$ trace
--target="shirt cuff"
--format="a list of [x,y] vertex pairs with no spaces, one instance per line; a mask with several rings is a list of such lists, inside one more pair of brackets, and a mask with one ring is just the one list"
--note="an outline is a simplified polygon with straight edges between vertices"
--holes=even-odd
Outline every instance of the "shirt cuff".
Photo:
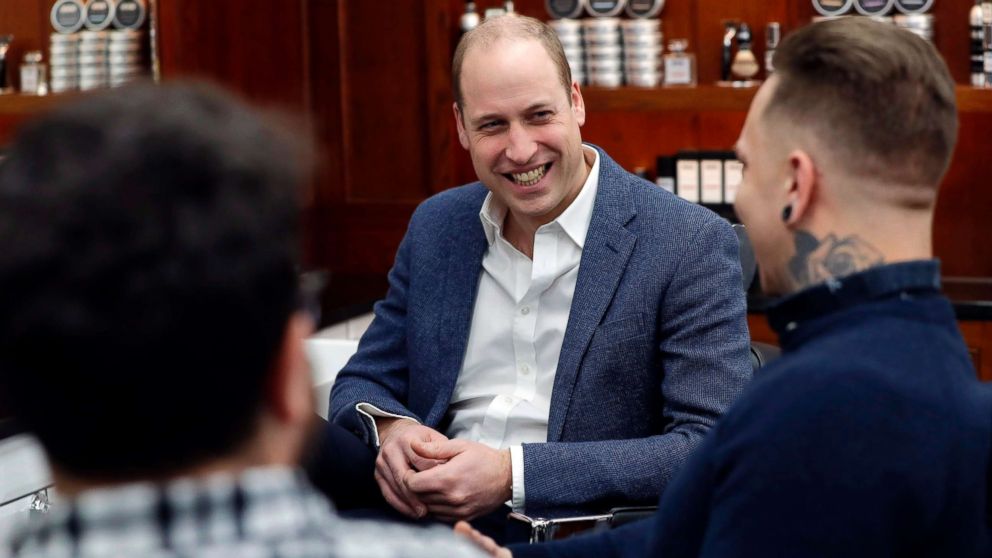
[[522,445],[510,446],[511,462],[512,492],[511,506],[514,511],[520,511],[524,509],[525,505],[524,474],[524,461]]
[[357,403],[356,410],[366,421],[369,426],[373,436],[374,445],[378,449],[380,445],[378,430],[374,418],[399,418],[411,420],[420,424],[417,419],[407,416],[394,414],[384,411],[369,403]]

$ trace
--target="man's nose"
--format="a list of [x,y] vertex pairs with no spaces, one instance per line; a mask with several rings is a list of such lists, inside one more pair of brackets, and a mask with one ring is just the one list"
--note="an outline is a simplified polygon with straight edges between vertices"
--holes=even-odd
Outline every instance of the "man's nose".
[[505,151],[506,158],[513,163],[519,165],[529,163],[537,151],[537,143],[534,139],[529,131],[523,126],[515,125],[511,125],[509,131],[508,142]]

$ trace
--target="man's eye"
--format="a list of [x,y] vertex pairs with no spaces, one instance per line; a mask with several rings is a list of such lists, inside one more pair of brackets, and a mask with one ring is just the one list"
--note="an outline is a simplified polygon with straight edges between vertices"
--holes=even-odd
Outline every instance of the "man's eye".
[[552,111],[539,111],[532,116],[532,119],[536,121],[546,121],[550,119],[553,115]]
[[479,129],[484,131],[496,129],[500,124],[499,122],[494,121],[482,123],[479,127]]

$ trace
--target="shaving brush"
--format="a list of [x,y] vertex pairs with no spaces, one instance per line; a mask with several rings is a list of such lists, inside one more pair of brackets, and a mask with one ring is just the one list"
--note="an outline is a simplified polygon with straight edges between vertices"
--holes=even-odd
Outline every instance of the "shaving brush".
[[750,80],[759,72],[760,66],[754,54],[751,49],[752,39],[751,31],[746,23],[741,23],[737,33],[738,50],[733,60],[731,67],[731,71],[734,76],[742,80]]

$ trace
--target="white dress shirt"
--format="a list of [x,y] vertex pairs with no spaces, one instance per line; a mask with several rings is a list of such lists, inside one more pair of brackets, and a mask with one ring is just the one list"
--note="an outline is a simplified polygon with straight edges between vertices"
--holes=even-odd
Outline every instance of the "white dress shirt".
[[[586,236],[591,219],[598,185],[599,155],[593,148],[583,147],[595,157],[592,168],[578,196],[555,220],[540,227],[535,233],[533,261],[511,245],[501,234],[507,208],[489,193],[479,213],[489,245],[482,261],[482,271],[465,356],[449,405],[450,426],[445,433],[448,437],[472,440],[497,449],[509,448],[511,452],[513,509],[523,508],[525,501],[523,452],[521,444],[546,442],[552,391]],[[362,402],[357,409],[374,424],[372,417],[396,416]]]

